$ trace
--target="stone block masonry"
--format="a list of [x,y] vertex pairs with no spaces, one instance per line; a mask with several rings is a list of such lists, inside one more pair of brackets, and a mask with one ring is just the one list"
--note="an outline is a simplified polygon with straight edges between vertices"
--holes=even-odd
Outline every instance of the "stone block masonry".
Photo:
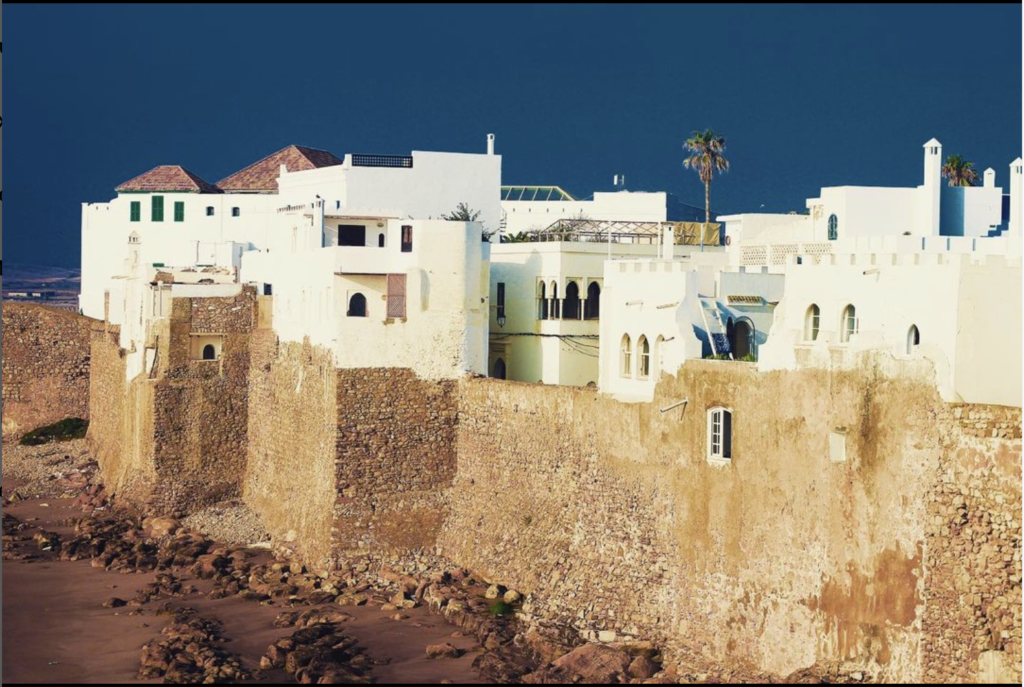
[[246,502],[260,514],[276,545],[290,549],[309,564],[324,568],[330,565],[333,517],[336,495],[335,462],[338,432],[337,413],[337,374],[329,351],[304,344],[287,343],[279,346],[277,338],[269,328],[261,328],[254,337],[249,393],[248,465],[243,491]]
[[[170,317],[155,323],[145,348],[154,350],[152,368],[130,380],[126,379],[125,353],[117,345],[115,332],[96,333],[93,338],[94,354],[100,362],[92,378],[93,407],[104,408],[104,419],[92,427],[89,436],[109,487],[120,497],[146,510],[182,515],[227,498],[239,497],[247,466],[248,394],[251,334],[257,318],[255,291],[248,287],[234,298],[174,298]],[[222,347],[216,360],[195,359],[192,335],[216,333]]]
[[419,379],[410,369],[354,369],[337,371],[337,447],[335,473],[337,496],[335,504],[333,540],[336,558],[352,553],[367,552],[386,555],[434,548],[437,535],[448,514],[445,494],[456,472],[456,435],[458,390],[456,382],[430,382]]
[[2,307],[2,432],[4,442],[16,440],[28,431],[71,417],[89,419],[90,330],[95,321],[69,312],[32,304],[5,302]]
[[[586,389],[544,386],[475,378],[446,382],[424,381],[405,369],[334,369],[331,352],[306,344],[279,344],[260,299],[248,290],[236,299],[175,299],[171,317],[153,331],[154,370],[129,381],[115,328],[96,326],[92,330],[90,435],[108,485],[120,497],[149,509],[180,512],[238,492],[260,514],[276,543],[318,570],[400,560],[446,561],[525,594],[524,618],[571,635],[604,641],[632,637],[655,641],[679,667],[727,665],[747,675],[789,676],[807,669],[818,675],[839,664],[880,682],[1021,680],[1021,410],[941,403],[928,362],[867,353],[840,369],[761,372],[753,365],[723,361],[689,361],[676,376],[662,376],[652,404],[624,404]],[[732,460],[719,465],[707,460],[708,410],[719,406],[732,409]],[[194,361],[189,336],[224,336],[218,361]]]
[[[874,679],[887,681],[972,680],[1003,668],[1020,682],[1020,439],[1020,410],[960,409],[989,413],[1011,427],[1005,437],[971,437],[937,396],[927,369],[866,357],[858,367],[844,371],[758,372],[752,365],[689,361],[677,377],[663,377],[653,404],[623,405],[584,389],[542,387],[489,380],[466,380],[460,391],[456,473],[438,546],[440,554],[530,596],[527,611],[536,619],[591,638],[636,637],[657,641],[678,665],[725,664],[785,677],[804,668],[853,663]],[[715,466],[706,461],[707,410],[717,405],[733,409],[733,455],[729,465]],[[833,432],[845,437],[846,462],[832,462],[828,443]],[[660,412],[688,398],[685,408]]]

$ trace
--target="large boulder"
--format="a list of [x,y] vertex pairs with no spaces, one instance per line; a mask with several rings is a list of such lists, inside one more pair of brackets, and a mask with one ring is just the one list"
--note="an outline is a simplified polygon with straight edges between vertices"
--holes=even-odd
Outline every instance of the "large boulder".
[[631,657],[623,651],[612,647],[596,644],[590,644],[579,648],[555,661],[553,665],[554,669],[571,682],[575,681],[587,684],[618,684],[628,681],[625,677],[632,661]]

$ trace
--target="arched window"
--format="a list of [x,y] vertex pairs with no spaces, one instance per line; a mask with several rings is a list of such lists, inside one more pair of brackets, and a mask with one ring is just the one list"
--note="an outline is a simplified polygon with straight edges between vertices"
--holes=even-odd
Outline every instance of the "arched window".
[[216,360],[216,350],[213,344],[208,344],[204,346],[202,353],[202,360]]
[[556,282],[551,282],[551,306],[550,311],[551,319],[560,319],[560,302],[558,298],[558,287]]
[[350,317],[367,317],[367,302],[365,296],[360,293],[354,293],[350,299],[349,303],[349,307],[347,315]]
[[628,334],[623,336],[621,343],[620,374],[625,378],[630,378],[632,375],[632,349],[631,340]]
[[385,246],[385,235],[384,233],[380,233],[378,237],[378,247],[380,248],[384,248]]
[[843,311],[841,325],[841,343],[847,343],[851,340],[852,336],[858,333],[859,329],[859,321],[857,317],[856,310],[854,306],[850,303]]
[[732,413],[730,409],[719,407],[708,409],[707,418],[707,456],[709,461],[719,463],[731,460],[731,443]]
[[819,332],[820,324],[820,307],[813,303],[808,309],[805,316],[804,341],[816,341]]
[[587,289],[587,295],[585,319],[599,319],[600,315],[600,306],[601,286],[596,282],[591,282]]
[[502,358],[498,358],[494,365],[493,374],[493,378],[504,380],[506,379],[506,364]]
[[567,286],[564,303],[564,319],[572,320],[576,320],[580,319],[580,307],[581,303],[579,293],[579,288],[576,282],[570,281]]
[[906,345],[906,353],[909,355],[913,353],[915,348],[920,345],[920,333],[916,325],[911,325],[908,331]]
[[639,365],[638,377],[641,379],[648,379],[650,375],[650,345],[646,336],[642,335],[638,341]]
[[834,214],[830,214],[828,221],[828,240],[833,241],[837,240],[838,236],[838,217]]
[[549,303],[546,297],[546,285],[544,282],[540,282],[539,287],[539,310],[538,317],[540,320],[544,320],[548,319],[549,313]]

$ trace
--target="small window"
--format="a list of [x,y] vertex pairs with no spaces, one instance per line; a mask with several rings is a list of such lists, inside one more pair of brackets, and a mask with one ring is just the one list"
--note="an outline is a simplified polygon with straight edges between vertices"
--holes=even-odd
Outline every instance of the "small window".
[[273,296],[273,287],[271,283],[266,283],[263,287],[263,296]]
[[708,410],[708,460],[712,462],[723,462],[732,460],[731,444],[732,412],[728,409],[719,407]]
[[164,219],[164,198],[161,196],[155,196],[152,198],[151,215],[152,222],[162,222]]
[[349,317],[367,317],[367,302],[365,296],[360,293],[354,293],[350,299],[347,315]]
[[207,206],[206,209],[206,216],[214,216],[215,214],[215,210],[214,206]]
[[830,214],[828,221],[828,240],[833,241],[837,240],[838,236],[838,217],[834,214]]
[[141,222],[141,201],[131,201],[130,206],[130,222]]
[[208,344],[203,347],[202,354],[202,360],[207,361],[216,360],[216,350],[214,344]]
[[497,285],[497,318],[505,318],[505,283],[500,281]]
[[385,240],[385,235],[384,233],[380,233],[378,237],[378,247],[380,248],[384,248],[386,239]]
[[232,217],[240,217],[240,207],[232,207],[231,214]]
[[623,336],[621,343],[620,370],[620,375],[624,378],[630,378],[632,375],[632,349],[631,340],[628,334]]
[[805,318],[805,322],[804,341],[816,341],[818,337],[820,326],[820,307],[813,303],[808,309]]
[[650,375],[650,345],[646,336],[641,336],[638,343],[639,361],[639,371],[638,375],[640,379],[648,379]]
[[906,354],[911,355],[920,344],[920,333],[916,325],[912,325],[908,331],[906,345]]
[[406,253],[412,252],[413,248],[413,227],[410,225],[402,225],[401,232],[401,252]]
[[182,201],[175,201],[174,206],[174,222],[183,222],[185,214],[185,203]]
[[542,281],[539,284],[539,309],[538,318],[541,320],[547,320],[549,316],[549,304],[546,295],[546,283]]
[[858,320],[855,307],[851,304],[846,307],[843,311],[841,326],[841,343],[848,343],[854,335],[859,332],[859,320]]

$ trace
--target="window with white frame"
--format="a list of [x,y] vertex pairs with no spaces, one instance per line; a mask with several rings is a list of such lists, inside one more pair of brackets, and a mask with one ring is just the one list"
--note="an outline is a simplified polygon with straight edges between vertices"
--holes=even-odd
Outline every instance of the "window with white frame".
[[631,340],[628,334],[622,337],[621,348],[620,373],[623,378],[630,378],[632,375],[632,349]]
[[858,320],[855,306],[850,304],[843,310],[841,326],[841,343],[848,343],[854,335],[859,332],[859,320]]
[[707,417],[707,457],[709,461],[722,463],[732,460],[732,439],[731,435],[732,429],[732,410],[721,407],[716,407],[708,410]]
[[820,309],[818,305],[812,304],[808,309],[805,318],[805,322],[804,341],[815,341],[818,337],[820,326]]

